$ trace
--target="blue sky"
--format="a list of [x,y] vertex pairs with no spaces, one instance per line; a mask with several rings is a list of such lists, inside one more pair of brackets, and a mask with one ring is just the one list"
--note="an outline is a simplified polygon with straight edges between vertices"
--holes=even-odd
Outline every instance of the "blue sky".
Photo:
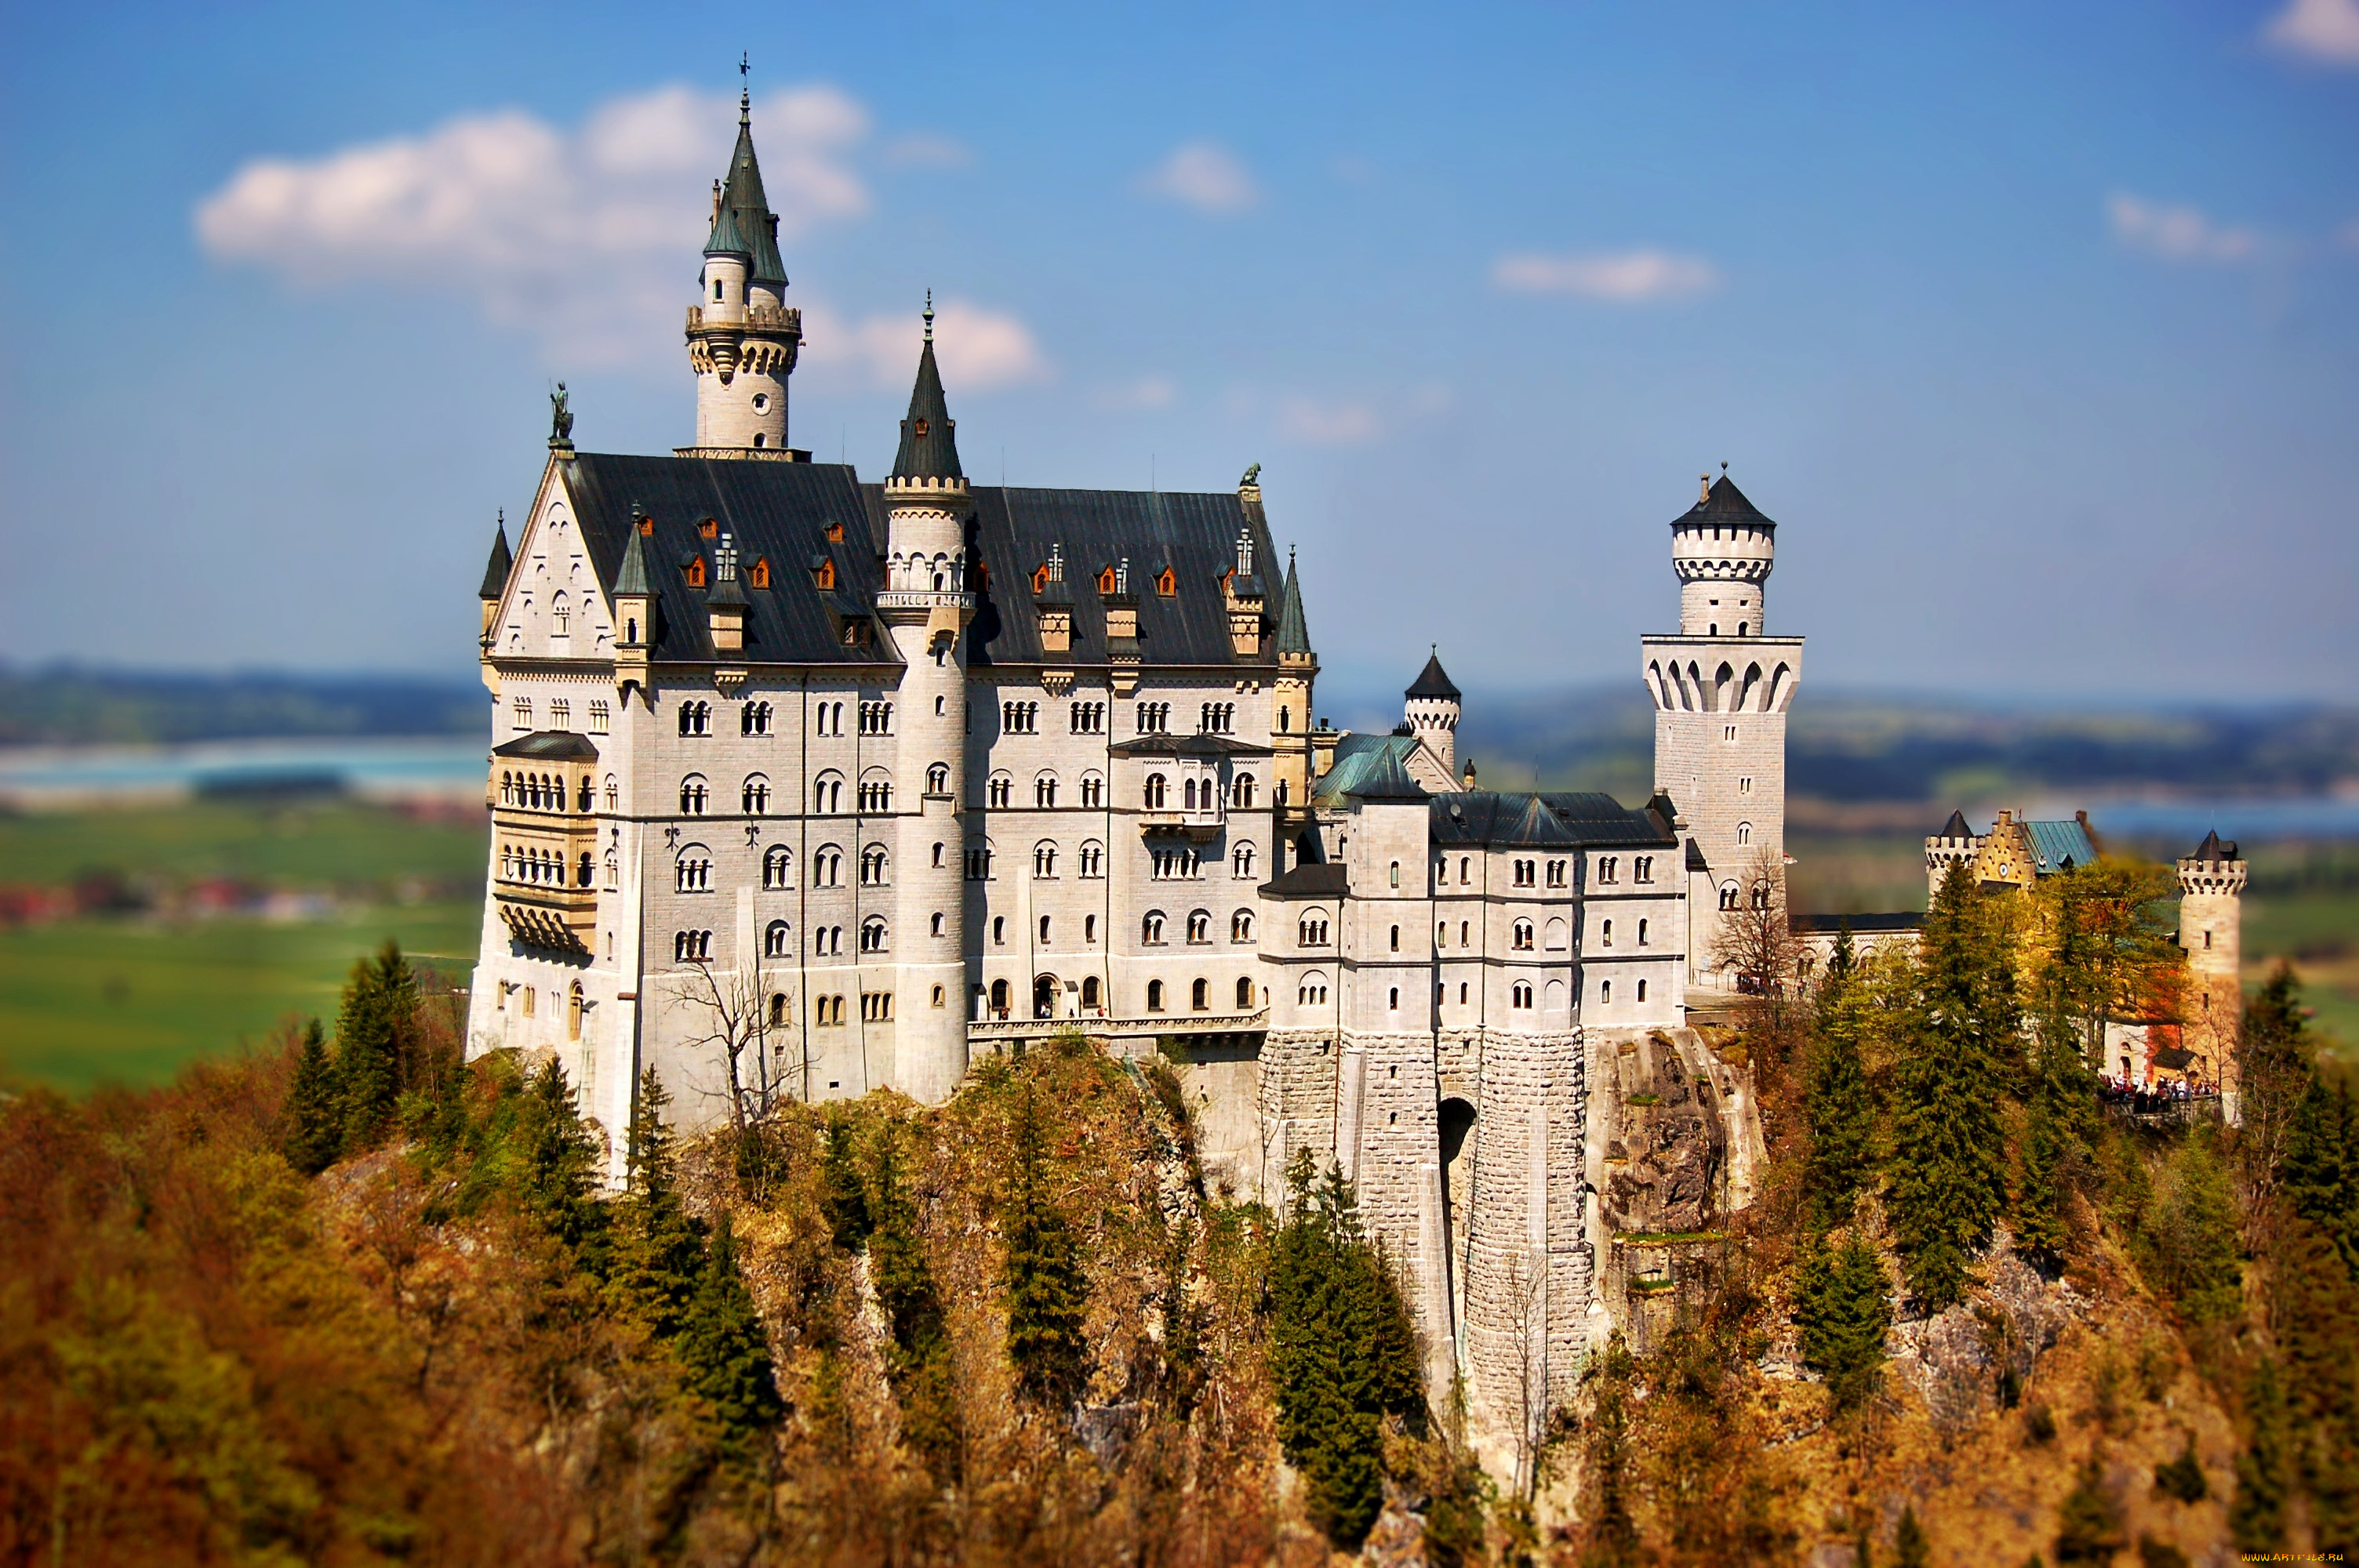
[[2359,642],[2359,533],[2349,475],[2359,407],[2359,0],[1979,5],[775,7],[731,28],[709,7],[49,6],[0,7],[0,659],[466,672],[494,510],[523,508],[539,474],[549,383],[569,382],[585,449],[658,451],[690,438],[693,395],[679,330],[748,50],[758,142],[810,341],[794,384],[794,441],[878,475],[906,396],[923,290],[941,297],[945,374],[970,472],[1018,484],[1221,489],[1260,460],[1277,537],[1299,544],[1313,633],[1338,691],[1405,685],[1432,640],[1470,692],[1635,677],[1637,634],[1672,624],[1668,524],[1721,461],[1782,528],[1768,629],[1810,635],[1808,680],[1827,685],[2138,699],[2346,697]]

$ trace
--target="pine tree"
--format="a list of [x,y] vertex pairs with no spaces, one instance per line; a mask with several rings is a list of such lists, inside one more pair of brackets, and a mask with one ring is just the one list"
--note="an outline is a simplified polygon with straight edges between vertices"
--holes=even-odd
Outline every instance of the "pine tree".
[[1861,1233],[1854,1229],[1839,1250],[1829,1254],[1822,1242],[1813,1242],[1800,1267],[1796,1314],[1806,1364],[1824,1376],[1838,1410],[1854,1409],[1874,1394],[1880,1383],[1885,1337],[1890,1326],[1889,1281],[1875,1249]]
[[1082,1375],[1087,1288],[1072,1231],[1048,1193],[1040,1119],[1033,1087],[1028,1082],[1019,1090],[1010,1131],[1016,1182],[1003,1222],[1006,1249],[1002,1279],[1008,1301],[1008,1354],[1017,1371],[1019,1387],[1027,1397],[1055,1409],[1077,1394]]
[[2207,1138],[2185,1140],[2173,1152],[2147,1214],[2139,1240],[2142,1260],[2161,1293],[2190,1321],[2198,1324],[2222,1322],[2242,1313],[2241,1277],[2234,1197]]
[[2327,1228],[2299,1216],[2288,1222],[2277,1259],[2279,1274],[2273,1314],[2285,1366],[2293,1467],[2309,1497],[2315,1547],[2325,1552],[2359,1552],[2359,1292]]
[[866,1244],[871,1229],[866,1187],[855,1156],[855,1126],[850,1115],[839,1112],[829,1117],[822,1166],[822,1206],[836,1247],[853,1252]]
[[2291,1212],[2319,1228],[2354,1278],[2359,1278],[2359,1122],[2347,1079],[2337,1077],[2331,1086],[2313,1072],[2308,1087],[2295,1107],[2288,1130],[2283,1169],[2284,1194]]
[[2290,1479],[2288,1413],[2276,1362],[2265,1355],[2257,1359],[2246,1390],[2245,1415],[2251,1437],[2236,1461],[2236,1488],[2229,1511],[2230,1531],[2238,1548],[2248,1554],[2273,1551],[2283,1544]]
[[1999,1042],[2013,1038],[2017,1026],[2012,970],[1987,927],[1979,895],[1962,865],[1951,866],[1927,919],[1919,955],[1919,1033],[1900,1065],[1888,1207],[1910,1290],[1932,1311],[1960,1302],[1972,1281],[1972,1258],[1989,1242],[2006,1201]]
[[2127,1543],[2118,1506],[2104,1487],[2102,1465],[2093,1453],[2082,1463],[2074,1487],[2059,1507],[2059,1530],[2053,1550],[2060,1568],[2080,1563],[2110,1564]]
[[2209,1493],[2208,1482],[2196,1451],[2192,1432],[2186,1433],[2183,1452],[2176,1458],[2157,1465],[2155,1472],[2155,1489],[2187,1504],[2200,1503]]
[[2059,900],[2053,940],[2042,970],[2026,1095],[2024,1130],[2014,1211],[2016,1248],[2027,1258],[2051,1269],[2060,1262],[2070,1243],[2069,1195],[2090,1171],[2094,1138],[2095,1081],[2081,1036],[2083,954],[2087,945],[2075,900]]
[[899,1141],[889,1127],[881,1130],[876,1143],[868,1253],[872,1283],[892,1335],[885,1357],[887,1374],[900,1404],[904,1437],[940,1481],[954,1484],[959,1477],[961,1430],[951,1375],[949,1339],[940,1299],[918,1232],[915,1207],[904,1191]]
[[704,1243],[694,1220],[687,1214],[679,1194],[672,1135],[662,1116],[670,1100],[652,1066],[644,1071],[628,1130],[626,1147],[627,1191],[617,1203],[614,1265],[609,1286],[620,1310],[658,1340],[669,1341],[679,1332],[705,1267]]
[[732,1218],[725,1209],[720,1216],[697,1287],[680,1326],[677,1346],[690,1390],[701,1400],[717,1432],[723,1456],[739,1461],[757,1460],[767,1451],[765,1437],[784,1416],[766,1336],[739,1262]]
[[1599,1371],[1589,1446],[1588,1467],[1594,1491],[1587,1544],[1580,1558],[1582,1568],[1636,1568],[1646,1560],[1630,1504],[1632,1460],[1626,1389],[1633,1363],[1617,1334],[1608,1341]]
[[1873,1005],[1856,979],[1847,923],[1838,933],[1835,951],[1817,994],[1810,1081],[1806,1103],[1811,1138],[1805,1175],[1814,1225],[1829,1230],[1846,1222],[1858,1197],[1873,1179],[1875,1109],[1860,1049]]
[[390,1125],[402,1090],[404,1060],[413,1054],[418,996],[415,977],[397,943],[388,939],[375,958],[357,961],[345,988],[337,1027],[337,1076],[343,1091],[344,1152],[373,1147]]
[[309,1022],[297,1053],[294,1072],[283,1110],[285,1152],[290,1165],[306,1175],[313,1175],[329,1167],[341,1154],[343,1134],[342,1098],[332,1062],[327,1053],[321,1023],[316,1017]]
[[1930,1544],[1912,1505],[1905,1507],[1896,1532],[1894,1568],[1930,1568]]
[[517,1101],[515,1125],[509,1137],[515,1161],[513,1189],[519,1207],[545,1232],[577,1252],[603,1239],[607,1213],[593,1196],[598,1182],[596,1146],[580,1119],[576,1098],[560,1065],[552,1062],[528,1078]]

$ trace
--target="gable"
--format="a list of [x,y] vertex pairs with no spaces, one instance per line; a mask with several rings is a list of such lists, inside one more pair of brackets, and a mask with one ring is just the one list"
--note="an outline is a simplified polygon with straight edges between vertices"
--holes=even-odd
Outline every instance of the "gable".
[[551,460],[522,530],[494,624],[497,657],[545,658],[609,658],[613,655],[614,618],[603,578],[561,477],[562,465]]

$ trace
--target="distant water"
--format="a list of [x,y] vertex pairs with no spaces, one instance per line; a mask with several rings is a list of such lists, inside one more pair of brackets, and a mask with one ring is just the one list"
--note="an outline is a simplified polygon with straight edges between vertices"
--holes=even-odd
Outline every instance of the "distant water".
[[2076,809],[2085,809],[2101,835],[2177,846],[2180,852],[2194,849],[2207,832],[2216,830],[2223,838],[2242,843],[2359,838],[2359,796],[2272,798],[2084,800],[2069,804],[2060,799],[2035,803],[2030,813],[2036,818],[2069,818]]
[[451,797],[481,794],[488,743],[483,740],[395,740],[299,739],[212,742],[176,747],[39,748],[0,750],[0,799],[33,806],[174,798],[210,789],[247,790],[277,780],[339,784],[346,792],[380,798]]

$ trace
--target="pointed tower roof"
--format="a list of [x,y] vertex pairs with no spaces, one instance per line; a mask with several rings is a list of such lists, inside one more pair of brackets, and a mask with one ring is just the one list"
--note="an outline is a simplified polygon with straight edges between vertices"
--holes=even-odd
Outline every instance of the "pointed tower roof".
[[741,92],[741,114],[738,136],[704,254],[738,254],[747,258],[750,280],[785,287],[788,281],[776,243],[777,218],[768,207],[750,130],[750,97]]
[[1947,838],[1970,839],[1975,836],[1962,811],[1954,809],[1950,817],[1937,836]]
[[1461,699],[1462,695],[1447,676],[1438,660],[1438,644],[1433,646],[1429,660],[1416,681],[1403,694],[1408,698],[1438,698],[1454,701]]
[[1773,532],[1776,524],[1756,507],[1724,472],[1703,489],[1700,501],[1673,523],[1674,528],[1692,526],[1736,526]]
[[1289,557],[1282,590],[1282,600],[1277,631],[1276,651],[1280,654],[1311,654],[1313,651],[1308,634],[1293,550],[1289,547]]
[[2215,828],[2208,832],[2206,838],[2188,858],[2199,861],[2230,861],[2238,859],[2238,845],[2234,842],[2221,839]]
[[645,562],[642,533],[637,521],[637,510],[635,505],[633,521],[614,590],[616,596],[652,597],[652,592]]
[[503,508],[479,596],[483,600],[491,601],[502,599],[512,568],[513,557],[506,536]]
[[902,421],[900,443],[888,477],[894,479],[963,479],[954,440],[954,422],[949,417],[934,351],[932,327],[934,313],[929,290],[924,318],[924,341],[907,418]]

